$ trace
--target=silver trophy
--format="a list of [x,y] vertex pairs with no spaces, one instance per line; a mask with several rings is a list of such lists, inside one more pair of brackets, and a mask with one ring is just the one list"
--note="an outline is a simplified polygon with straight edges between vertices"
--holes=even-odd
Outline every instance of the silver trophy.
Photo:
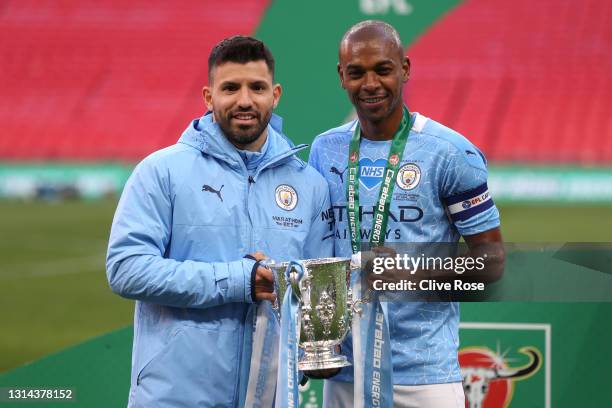
[[298,261],[302,264],[304,271],[303,277],[297,282],[297,271],[289,270],[290,283],[284,276],[288,266],[293,263],[287,262],[277,263],[273,261],[263,264],[274,272],[277,295],[277,301],[282,303],[288,284],[292,284],[294,292],[299,299],[301,318],[298,323],[299,331],[299,347],[305,351],[297,363],[300,370],[319,370],[343,367],[350,365],[345,356],[337,353],[336,348],[344,339],[348,331],[353,308],[353,304],[350,288],[351,259],[346,258],[325,258]]

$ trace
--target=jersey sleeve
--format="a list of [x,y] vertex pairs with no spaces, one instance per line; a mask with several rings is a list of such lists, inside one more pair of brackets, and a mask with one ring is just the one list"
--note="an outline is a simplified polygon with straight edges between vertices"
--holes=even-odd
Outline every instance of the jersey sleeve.
[[477,234],[500,226],[499,212],[495,205],[487,184],[487,175],[486,160],[483,154],[466,140],[465,145],[451,150],[443,178],[442,193],[442,199],[451,220],[462,236]]

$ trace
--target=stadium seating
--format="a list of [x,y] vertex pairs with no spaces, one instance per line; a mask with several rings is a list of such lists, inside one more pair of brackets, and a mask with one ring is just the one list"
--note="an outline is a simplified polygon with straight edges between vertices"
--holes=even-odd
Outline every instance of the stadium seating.
[[[205,81],[206,58],[213,44],[224,37],[235,33],[252,34],[260,23],[270,0],[227,0],[211,3],[192,0],[174,3],[159,0],[123,2],[118,0],[90,1],[23,0],[2,2],[0,11],[0,161],[47,160],[118,160],[134,161],[159,148],[174,143],[189,118],[197,117],[204,109],[199,90]],[[569,0],[513,1],[466,0],[447,13],[408,48],[414,66],[406,94],[409,106],[460,131],[481,147],[491,161],[502,162],[574,163],[599,165],[612,163],[612,122],[607,110],[612,101],[612,73],[609,46],[612,35],[612,3],[606,0],[573,1]],[[346,118],[347,112],[337,112],[337,122]],[[306,119],[287,117],[294,124]],[[321,130],[333,124],[320,123]],[[296,89],[285,83],[285,90]]]
[[142,0],[125,2],[118,0],[88,1],[20,0],[3,2],[0,6],[0,84],[1,92],[0,115],[0,159],[9,160],[63,159],[88,161],[114,159],[134,161],[159,148],[174,143],[189,119],[200,115],[204,109],[200,91],[206,79],[207,57],[213,45],[224,37],[238,33],[249,34],[253,32],[267,5],[268,0],[227,0],[211,5],[201,1],[170,2],[159,0]]
[[569,0],[543,1],[518,0],[513,1],[468,0],[461,4],[436,23],[408,49],[412,64],[412,80],[407,87],[409,106],[460,131],[482,148],[490,160],[553,163],[612,164],[612,122],[609,111],[612,101],[612,58],[610,54],[610,40],[612,36],[612,3],[606,0],[579,2]]

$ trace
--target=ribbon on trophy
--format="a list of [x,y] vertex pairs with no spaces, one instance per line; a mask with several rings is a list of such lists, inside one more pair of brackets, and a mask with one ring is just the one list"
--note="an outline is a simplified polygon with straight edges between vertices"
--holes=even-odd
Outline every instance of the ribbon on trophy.
[[247,388],[241,388],[240,402],[239,406],[249,408],[267,408],[272,406],[275,394],[278,363],[277,357],[278,353],[278,324],[271,303],[267,301],[263,301],[250,308],[247,317],[247,322],[253,321],[253,314],[255,314],[255,330],[245,330],[243,358],[250,359],[250,364],[242,364],[241,378],[248,378]]
[[[379,301],[378,295],[374,292],[371,298],[362,291],[362,278],[361,269],[358,269],[359,273],[353,274],[351,278],[352,293],[359,295],[360,301],[359,317],[353,315],[352,324],[354,376],[354,404],[355,408],[368,407],[393,407],[393,387],[391,349],[388,321],[387,303]],[[356,253],[352,259],[352,264],[360,264],[361,253]]]
[[277,383],[276,408],[299,407],[298,352],[298,326],[300,318],[299,295],[299,289],[298,285],[304,273],[304,269],[301,263],[294,261],[288,263],[285,273],[286,280],[288,283],[281,307],[281,328]]

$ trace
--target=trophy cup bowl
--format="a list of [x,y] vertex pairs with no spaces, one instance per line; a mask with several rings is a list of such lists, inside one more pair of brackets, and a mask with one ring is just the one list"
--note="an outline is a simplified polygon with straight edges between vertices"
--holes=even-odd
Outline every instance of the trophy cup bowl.
[[[293,270],[295,262],[265,263],[274,273],[278,301],[282,303],[288,284],[292,285],[294,293],[298,296],[301,314],[301,318],[298,322],[299,332],[299,346],[304,352],[298,362],[299,369],[307,371],[337,368],[350,365],[345,356],[337,353],[336,348],[344,339],[350,326],[352,298],[349,288],[351,266],[349,258],[324,258],[298,261],[303,267],[304,273],[302,279],[297,282],[290,277],[298,274]],[[288,283],[285,275],[288,265],[291,269],[288,274],[292,281]]]

